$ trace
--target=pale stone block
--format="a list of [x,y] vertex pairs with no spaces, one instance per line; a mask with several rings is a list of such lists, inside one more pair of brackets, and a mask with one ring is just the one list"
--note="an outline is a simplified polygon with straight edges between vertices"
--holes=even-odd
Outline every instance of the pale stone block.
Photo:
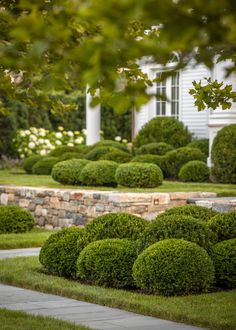
[[57,209],[61,208],[61,204],[58,198],[59,197],[51,197],[49,203],[49,207],[52,208]]
[[53,230],[53,226],[50,224],[46,224],[45,227],[45,229],[49,230]]
[[4,193],[2,193],[1,196],[0,201],[2,205],[7,205],[8,203],[8,194]]
[[43,209],[41,210],[42,214],[43,217],[47,216],[48,212],[48,210],[47,209]]
[[35,211],[35,216],[41,216],[42,214],[42,206],[41,205],[37,205]]
[[28,208],[29,204],[30,204],[30,200],[26,199],[20,199],[19,202],[19,206],[23,208]]
[[8,196],[8,201],[10,202],[14,202],[15,198],[15,197],[14,193],[9,193]]

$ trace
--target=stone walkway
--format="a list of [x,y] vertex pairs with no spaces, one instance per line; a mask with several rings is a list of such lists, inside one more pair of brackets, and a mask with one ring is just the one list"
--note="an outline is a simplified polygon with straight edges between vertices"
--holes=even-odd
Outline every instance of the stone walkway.
[[[125,311],[119,309],[102,306],[95,304],[84,302],[55,295],[47,294],[39,292],[7,285],[0,284],[0,308],[5,308],[9,310],[20,310],[35,315],[49,316],[78,324],[80,324],[99,330],[203,330],[201,328],[174,322],[160,319],[153,317],[145,316]],[[40,248],[32,248],[28,249],[6,250],[0,250],[0,259],[21,256],[36,256],[39,254]]]

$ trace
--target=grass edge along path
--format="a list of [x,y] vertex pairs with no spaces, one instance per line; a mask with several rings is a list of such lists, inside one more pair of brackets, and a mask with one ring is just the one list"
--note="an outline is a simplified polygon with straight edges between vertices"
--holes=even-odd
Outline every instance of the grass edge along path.
[[148,295],[136,292],[85,285],[75,281],[71,281],[60,277],[44,274],[40,265],[37,257],[21,257],[17,258],[7,259],[0,261],[0,282],[6,284],[58,295],[70,298],[121,309],[145,315],[157,317],[168,320],[185,323],[216,330],[232,330],[236,328],[236,290],[228,291],[222,291],[198,295],[193,295],[178,297],[165,297],[152,295]]
[[4,309],[0,309],[0,329],[3,330],[15,329],[20,330],[30,329],[39,330],[43,329],[46,330],[50,330],[54,329],[61,330],[89,330],[90,328],[80,325],[76,325],[72,323],[60,320],[52,317],[44,316],[37,316],[33,315],[20,311],[15,311]]

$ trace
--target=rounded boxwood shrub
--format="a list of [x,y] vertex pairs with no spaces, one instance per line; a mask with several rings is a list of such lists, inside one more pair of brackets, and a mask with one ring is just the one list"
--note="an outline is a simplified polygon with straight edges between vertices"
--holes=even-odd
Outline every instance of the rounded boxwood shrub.
[[194,140],[187,145],[187,147],[193,148],[197,148],[201,150],[205,155],[207,158],[209,155],[209,139],[197,139],[199,140]]
[[132,240],[134,241],[138,239],[149,223],[148,221],[144,219],[131,214],[125,213],[109,213],[98,217],[90,223],[86,225],[84,234],[78,241],[78,246],[80,251],[91,242],[93,241],[105,239],[110,238],[115,238]]
[[145,163],[153,163],[160,167],[162,170],[163,164],[163,157],[158,155],[149,154],[146,154],[142,155],[138,155],[132,158],[131,162],[140,163],[138,162]]
[[181,167],[179,172],[178,174],[178,178],[183,181],[188,182],[205,182],[209,180],[209,176],[210,172],[208,167],[204,162],[195,160],[197,161],[190,161],[185,164]]
[[214,181],[225,183],[236,183],[236,124],[232,124],[225,127],[220,130],[213,141],[212,149],[211,153],[211,157],[213,164],[212,173]]
[[183,123],[172,117],[155,117],[143,126],[137,135],[134,141],[134,148],[138,148],[143,145],[153,142],[164,142],[169,144],[176,148],[184,146],[191,142],[191,134],[186,127],[184,127]]
[[84,166],[86,166],[90,161],[83,159],[72,159],[60,162],[59,162],[53,166],[52,173],[52,177],[54,180],[63,184],[74,185],[80,184],[81,183],[79,178],[82,170]]
[[46,157],[42,157],[39,161],[35,163],[32,169],[32,173],[34,174],[41,175],[50,175],[53,167],[59,160],[58,158],[54,157],[44,156]]
[[85,154],[84,158],[90,160],[95,161],[100,160],[102,156],[106,155],[108,153],[119,150],[120,149],[115,148],[111,146],[99,146],[94,148],[87,153]]
[[161,169],[157,165],[149,163],[139,163],[131,162],[133,163],[122,164],[118,167],[116,173],[115,177],[118,184],[125,186],[132,187],[155,187],[161,185],[163,180],[163,175]]
[[218,243],[220,241],[222,241],[227,240],[232,238],[236,238],[236,212],[230,212],[226,213],[222,213],[218,214],[212,218],[210,219],[209,224],[208,222],[210,228],[217,236]]
[[82,170],[80,176],[80,180],[82,184],[82,185],[99,186],[116,186],[115,174],[117,169],[118,165],[116,162],[105,160],[99,160],[101,161],[96,161],[88,163]]
[[95,147],[105,147],[103,146],[108,147],[106,146],[110,147],[113,147],[123,151],[128,151],[127,147],[123,144],[119,142],[111,140],[101,140],[101,141],[93,145]]
[[215,240],[215,236],[209,228],[206,223],[200,221],[190,216],[180,215],[171,215],[163,217],[158,217],[150,223],[150,224],[144,231],[139,239],[138,248],[140,252],[149,246],[157,242],[168,238],[172,238],[183,239],[197,244],[205,249],[209,249]]
[[100,157],[100,160],[109,160],[114,161],[118,163],[125,163],[130,161],[132,157],[130,153],[120,150],[117,149],[109,152],[105,154]]
[[141,147],[136,150],[136,154],[139,155],[146,154],[163,155],[169,151],[173,150],[173,148],[170,144],[163,142],[153,142],[141,146]]
[[84,157],[79,153],[73,152],[70,152],[66,153],[59,157],[60,161],[63,161],[71,159],[81,159]]
[[60,146],[49,152],[48,156],[53,157],[60,157],[67,153],[77,153],[81,154],[81,155],[85,153],[87,149],[87,146],[82,145],[78,146],[73,146],[73,147],[65,145],[64,146]]
[[205,155],[198,149],[196,148],[183,147],[166,153],[164,157],[163,163],[163,167],[165,167],[165,171],[169,177],[173,178],[177,178],[180,168],[185,164],[190,161],[195,160],[205,161],[206,159]]
[[219,213],[217,212],[208,208],[192,204],[187,204],[189,205],[178,206],[180,207],[174,207],[165,211],[165,212],[160,215],[160,217],[172,215],[177,215],[175,216],[184,215],[188,215],[200,220],[204,221],[208,221],[209,220],[213,217]]
[[135,243],[124,239],[106,239],[93,242],[83,249],[78,258],[77,263],[77,277],[82,280],[88,281],[96,285],[120,288],[133,286],[134,284],[132,276],[132,266],[137,256]]
[[39,161],[41,158],[42,160],[42,156],[38,155],[33,155],[31,156],[26,158],[23,163],[23,169],[27,172],[25,173],[32,174],[32,169],[35,163]]
[[225,288],[236,288],[236,238],[227,240],[220,242],[213,246],[213,250],[211,254],[212,259],[215,267],[215,271],[216,281],[217,286]]
[[34,219],[30,212],[26,210],[19,207],[19,206],[8,205],[6,206],[0,206],[0,233],[20,233],[30,231],[34,226]]
[[39,257],[40,262],[49,273],[54,274],[61,276],[70,277],[74,278],[76,273],[76,263],[80,250],[78,249],[77,242],[78,238],[82,236],[84,230],[80,228],[76,227],[72,227],[63,229],[58,232],[51,235],[45,242],[41,249]]
[[138,287],[147,290],[165,295],[175,295],[186,294],[196,292],[200,292],[210,287],[214,280],[214,268],[213,263],[205,250],[196,244],[194,243],[179,239],[166,239],[150,246],[139,255],[134,264],[133,269],[133,276]]

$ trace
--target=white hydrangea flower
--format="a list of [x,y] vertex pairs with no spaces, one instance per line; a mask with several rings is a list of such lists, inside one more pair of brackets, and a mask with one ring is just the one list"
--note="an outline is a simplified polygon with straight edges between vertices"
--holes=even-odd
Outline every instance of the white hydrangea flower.
[[34,149],[36,145],[35,144],[34,142],[29,142],[29,144],[28,145],[30,149]]
[[127,139],[122,139],[122,143],[126,144],[128,142]]
[[65,129],[61,126],[59,126],[56,128],[60,131],[63,131]]
[[75,134],[71,131],[68,131],[67,134],[69,137],[73,137],[74,135]]
[[55,135],[57,139],[61,139],[63,135],[62,134],[61,132],[56,132]]
[[119,142],[123,139],[119,136],[116,136],[115,139],[115,141]]
[[51,141],[50,143],[49,139],[45,139],[44,142],[46,145],[51,145]]
[[46,151],[47,150],[43,149],[41,150],[40,151],[40,155],[42,156],[46,155]]
[[30,127],[30,131],[34,134],[37,134],[38,133],[38,129],[34,127]]
[[38,138],[38,142],[37,140],[38,144],[44,144],[44,139],[40,138],[39,140]]
[[76,143],[74,144],[79,144],[83,143],[84,139],[81,135],[79,138],[78,136],[77,140],[76,138],[74,142]]
[[28,130],[23,131],[25,132],[25,135],[30,135],[32,133]]
[[72,147],[74,147],[74,144],[70,142],[70,143],[67,144],[67,146]]
[[59,140],[57,140],[56,139],[55,144],[59,146],[60,145],[63,143]]
[[24,154],[20,154],[20,158],[23,159],[25,157]]
[[39,134],[39,136],[45,137],[46,135],[46,134],[45,130],[40,130],[38,134]]
[[25,137],[26,135],[25,131],[21,130],[19,132],[20,137]]
[[85,135],[87,135],[87,130],[86,129],[82,129],[82,133]]
[[31,134],[29,137],[30,140],[35,142],[36,140],[37,142],[37,137],[35,135]]

